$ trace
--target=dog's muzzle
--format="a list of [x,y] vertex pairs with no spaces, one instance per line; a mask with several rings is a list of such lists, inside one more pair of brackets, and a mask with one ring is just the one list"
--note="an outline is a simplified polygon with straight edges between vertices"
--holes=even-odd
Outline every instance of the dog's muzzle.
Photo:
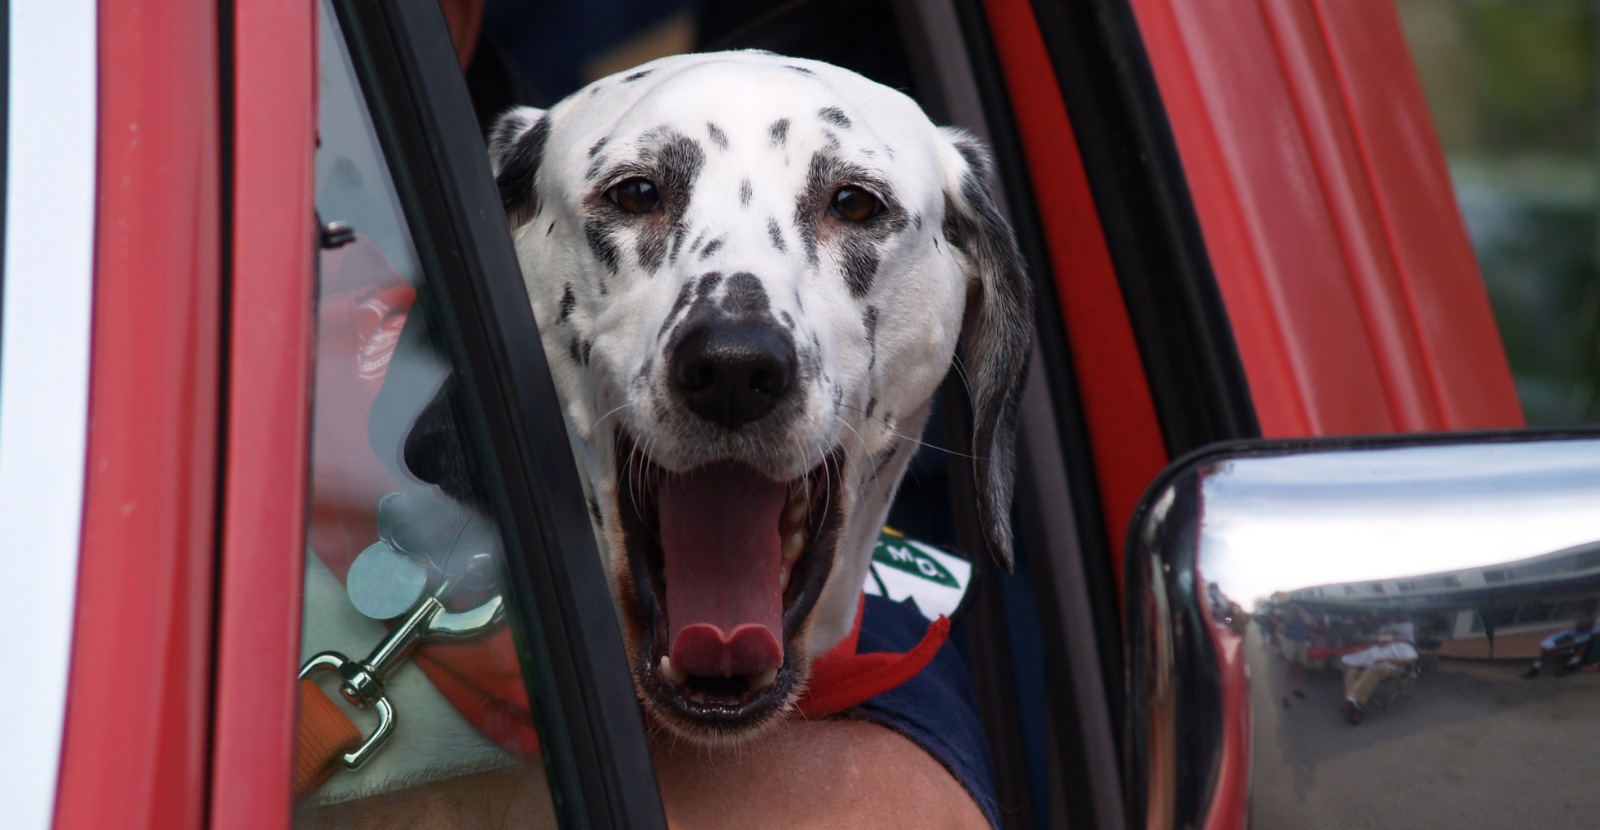
[[785,424],[806,394],[792,337],[769,318],[719,314],[688,322],[674,334],[667,351],[669,392],[690,426],[710,442],[727,446],[727,452],[681,472],[661,469],[648,454],[648,443],[620,434],[617,446],[619,493],[637,629],[646,636],[636,662],[643,692],[666,707],[659,713],[686,729],[736,730],[759,725],[780,711],[797,687],[805,656],[794,651],[805,621],[825,584],[844,511],[836,486],[840,457],[832,453],[801,475],[779,475],[737,446],[791,445]]

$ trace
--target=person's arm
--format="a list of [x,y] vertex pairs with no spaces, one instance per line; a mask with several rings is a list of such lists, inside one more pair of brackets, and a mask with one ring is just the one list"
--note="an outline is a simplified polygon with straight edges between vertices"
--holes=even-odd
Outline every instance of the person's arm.
[[908,828],[986,830],[990,825],[975,801],[943,765],[909,739],[877,724],[857,720],[787,721],[747,745],[711,751],[683,744],[674,744],[670,736],[660,735],[653,753],[670,827],[712,830],[748,830],[755,827],[814,828],[818,830],[844,830],[848,828]]
[[[709,750],[657,734],[653,754],[668,824],[676,830],[741,830],[777,826],[792,830],[845,830],[851,828],[917,828],[921,830],[989,830],[987,818],[967,791],[938,761],[906,737],[873,723],[856,720],[798,721],[786,721],[746,745]],[[338,804],[300,807],[295,816],[295,829],[377,830],[400,827],[416,830],[518,830],[557,827],[542,766],[536,761],[513,767],[450,778]]]

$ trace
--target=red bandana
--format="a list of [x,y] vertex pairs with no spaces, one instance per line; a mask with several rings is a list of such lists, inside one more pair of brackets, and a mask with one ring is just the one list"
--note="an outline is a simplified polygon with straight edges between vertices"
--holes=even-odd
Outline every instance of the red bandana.
[[942,615],[930,625],[921,642],[907,653],[878,652],[859,654],[857,650],[865,599],[864,593],[859,601],[854,625],[847,637],[831,650],[813,663],[810,681],[799,702],[799,711],[805,718],[819,718],[850,708],[905,683],[927,666],[948,637],[951,621]]

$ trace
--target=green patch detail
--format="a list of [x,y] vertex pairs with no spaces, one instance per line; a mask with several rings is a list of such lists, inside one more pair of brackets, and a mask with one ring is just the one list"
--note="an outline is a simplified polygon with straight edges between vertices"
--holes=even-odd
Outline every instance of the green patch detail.
[[889,531],[881,532],[873,551],[873,560],[883,566],[890,567],[940,585],[959,590],[961,586],[954,576],[940,563],[910,545],[902,535]]

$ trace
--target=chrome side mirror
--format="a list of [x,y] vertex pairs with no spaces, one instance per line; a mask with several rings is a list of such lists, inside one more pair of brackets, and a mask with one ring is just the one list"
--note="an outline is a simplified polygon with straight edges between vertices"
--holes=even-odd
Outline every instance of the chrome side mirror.
[[1600,787],[1593,786],[1593,748],[1600,736],[1600,435],[1522,433],[1469,436],[1418,436],[1348,441],[1258,442],[1207,452],[1173,466],[1146,496],[1135,516],[1126,558],[1127,710],[1124,753],[1130,827],[1276,830],[1325,827],[1593,827],[1600,812]]

